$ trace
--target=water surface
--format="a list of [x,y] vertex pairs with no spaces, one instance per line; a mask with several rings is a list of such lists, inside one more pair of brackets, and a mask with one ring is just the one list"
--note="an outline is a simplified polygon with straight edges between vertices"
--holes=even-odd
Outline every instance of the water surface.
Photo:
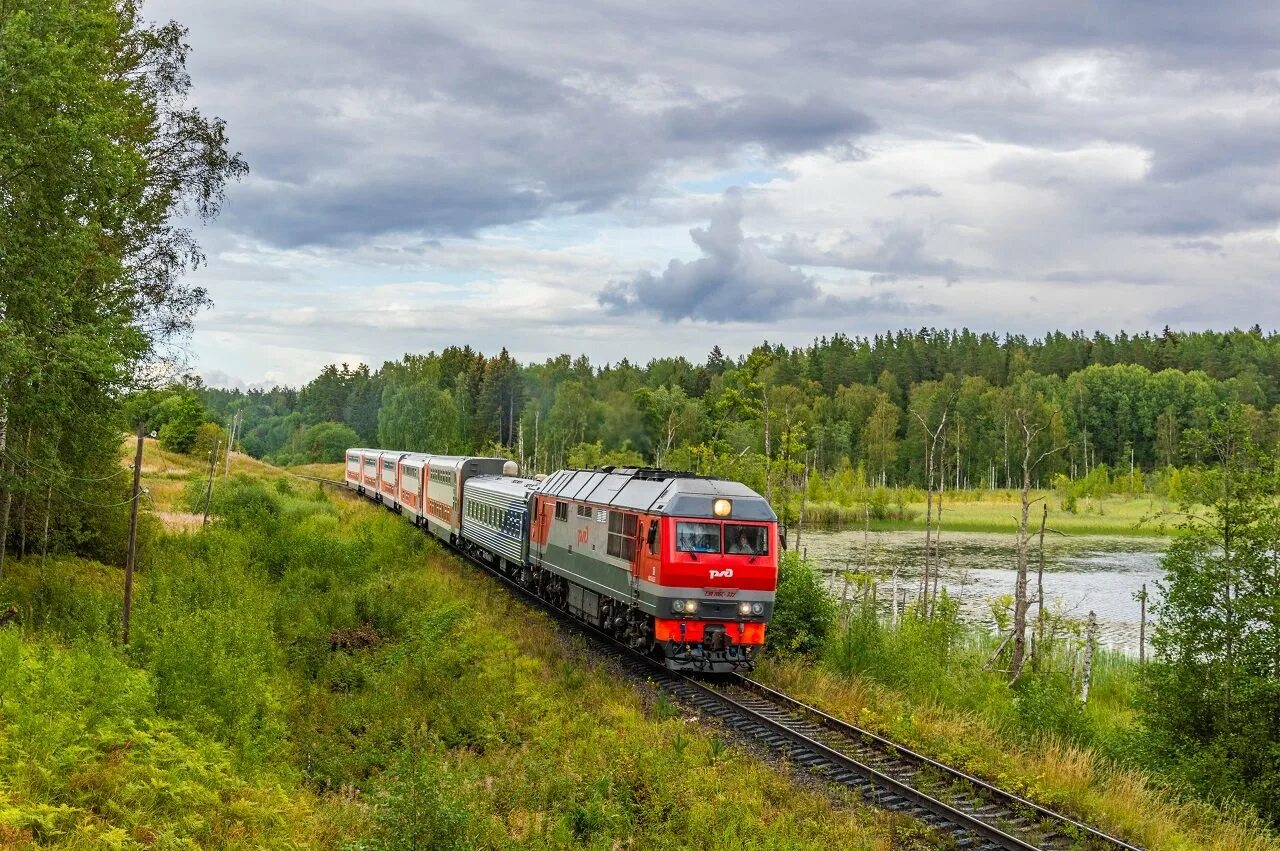
[[[1101,645],[1137,654],[1140,606],[1134,595],[1146,584],[1150,597],[1148,606],[1158,597],[1155,582],[1163,576],[1159,561],[1167,541],[1160,538],[1134,538],[1119,536],[1046,536],[1044,583],[1047,606],[1084,621],[1092,609],[1098,618]],[[800,546],[827,576],[830,589],[839,597],[845,587],[844,572],[862,570],[865,560],[879,578],[878,597],[891,599],[892,574],[896,566],[898,587],[913,601],[923,564],[924,533],[919,531],[870,532],[868,547],[862,531],[804,531]],[[1013,534],[944,532],[940,543],[941,569],[940,586],[959,599],[963,620],[994,628],[990,603],[1001,595],[1013,593],[1016,571],[1016,539]],[[1037,546],[1033,538],[1029,579],[1030,596],[1035,597],[1035,573],[1038,561]]]

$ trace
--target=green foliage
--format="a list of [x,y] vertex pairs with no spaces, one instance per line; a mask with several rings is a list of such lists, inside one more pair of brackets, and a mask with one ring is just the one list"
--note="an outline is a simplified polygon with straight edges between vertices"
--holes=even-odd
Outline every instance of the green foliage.
[[[185,331],[207,298],[181,274],[200,261],[199,246],[181,220],[191,214],[210,220],[217,213],[225,183],[245,173],[244,162],[229,152],[222,121],[205,117],[186,102],[191,83],[184,67],[189,49],[180,24],[149,25],[141,18],[137,3],[120,0],[18,0],[0,5],[0,184],[0,254],[5,270],[0,302],[0,417],[7,440],[0,464],[0,548],[24,540],[48,520],[55,550],[109,534],[101,525],[115,523],[120,504],[75,490],[86,480],[103,480],[116,465],[122,424],[121,393],[149,373],[159,345]],[[199,419],[177,410],[166,435],[172,445],[188,448]]]
[[205,418],[205,411],[197,395],[190,391],[175,392],[159,404],[152,423],[158,423],[158,435],[161,446],[167,450],[184,454],[193,451],[199,435],[199,429]]
[[347,846],[348,851],[415,851],[419,849],[462,850],[476,847],[474,824],[477,820],[466,799],[466,791],[447,769],[442,770],[438,755],[425,759],[409,749],[390,767],[379,786],[376,798],[374,828],[370,837]]
[[[226,452],[227,430],[213,422],[204,422],[197,428],[196,436],[190,451],[193,457],[207,463],[211,460],[216,464],[220,464],[225,457]],[[215,448],[217,452],[216,458],[214,454]]]
[[640,454],[628,448],[612,451],[606,451],[601,440],[594,443],[581,443],[571,448],[568,453],[567,463],[569,467],[589,469],[610,465],[618,467],[636,467],[644,465],[644,459]]
[[1210,507],[1208,515],[1183,524],[1162,561],[1166,572],[1152,640],[1156,659],[1145,669],[1144,713],[1163,758],[1202,794],[1247,801],[1275,824],[1280,824],[1280,693],[1280,575],[1276,560],[1280,549],[1280,509],[1275,502],[1275,463],[1255,448],[1242,410],[1237,405],[1203,434],[1204,448],[1220,466],[1200,482]]
[[835,622],[837,610],[836,602],[826,587],[820,574],[796,552],[790,551],[784,554],[780,564],[775,609],[768,631],[768,645],[770,652],[779,655],[812,655],[822,648]]

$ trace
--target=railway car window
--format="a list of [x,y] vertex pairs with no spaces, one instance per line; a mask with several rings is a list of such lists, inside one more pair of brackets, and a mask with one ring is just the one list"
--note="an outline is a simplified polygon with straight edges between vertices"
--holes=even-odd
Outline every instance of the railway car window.
[[659,525],[659,521],[654,520],[649,523],[647,540],[648,550],[651,555],[658,555]]
[[638,519],[636,515],[609,511],[607,551],[608,555],[630,561],[634,559],[635,553],[635,540],[638,530]]
[[555,516],[557,520],[563,521],[567,521],[568,517],[568,503],[561,501],[557,501],[555,504]]
[[768,554],[768,544],[767,527],[729,524],[725,525],[726,554],[742,554],[759,556]]
[[678,551],[698,553],[721,553],[721,526],[717,523],[687,522],[677,522],[676,527],[676,546]]

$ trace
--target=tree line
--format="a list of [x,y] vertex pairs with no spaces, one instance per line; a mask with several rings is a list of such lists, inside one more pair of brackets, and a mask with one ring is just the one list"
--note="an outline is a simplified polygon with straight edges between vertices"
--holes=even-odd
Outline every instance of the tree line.
[[864,338],[837,334],[802,347],[761,344],[743,356],[729,359],[717,346],[701,364],[679,356],[597,365],[584,356],[561,355],[536,364],[520,364],[505,350],[489,358],[467,346],[405,357],[380,367],[329,365],[303,387],[242,391],[201,388],[204,403],[218,419],[244,412],[243,450],[284,463],[337,460],[344,445],[363,444],[439,453],[498,453],[519,459],[526,470],[544,472],[573,463],[649,464],[712,472],[730,468],[763,492],[807,468],[823,474],[860,466],[869,480],[888,485],[1007,488],[1019,485],[1019,426],[1013,412],[1030,397],[1049,416],[1039,442],[1063,447],[1037,469],[1037,483],[1086,477],[1100,467],[1132,473],[1198,462],[1198,444],[1185,436],[1203,431],[1221,404],[1239,403],[1258,446],[1273,447],[1280,438],[1280,336],[1249,330],[1128,335],[1050,333],[1041,339],[929,329]]

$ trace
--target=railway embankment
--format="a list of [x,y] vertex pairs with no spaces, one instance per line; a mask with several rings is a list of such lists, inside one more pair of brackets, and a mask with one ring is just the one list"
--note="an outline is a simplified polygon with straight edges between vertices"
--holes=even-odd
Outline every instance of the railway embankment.
[[[0,633],[0,847],[420,848],[933,847],[932,834],[911,820],[826,796],[683,714],[678,707],[617,680],[552,625],[391,514],[272,471],[245,472],[216,482],[208,529],[153,529],[137,579],[131,644],[119,646],[120,572],[116,567],[65,559],[10,561],[0,585],[0,602],[17,611]],[[195,472],[180,485],[150,488],[155,510],[190,514],[202,484]]]

